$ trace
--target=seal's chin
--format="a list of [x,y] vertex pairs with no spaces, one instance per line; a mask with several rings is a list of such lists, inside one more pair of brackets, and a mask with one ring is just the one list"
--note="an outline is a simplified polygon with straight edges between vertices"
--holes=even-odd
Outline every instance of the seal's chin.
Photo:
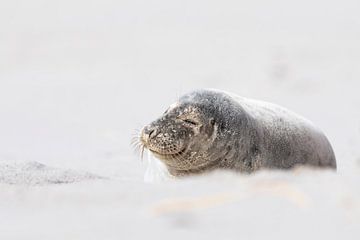
[[162,152],[161,153],[153,149],[149,148],[148,150],[156,157],[162,160],[169,161],[173,161],[182,157],[182,156],[186,151],[186,147],[183,148],[183,149],[174,153],[175,152],[170,153],[166,153]]

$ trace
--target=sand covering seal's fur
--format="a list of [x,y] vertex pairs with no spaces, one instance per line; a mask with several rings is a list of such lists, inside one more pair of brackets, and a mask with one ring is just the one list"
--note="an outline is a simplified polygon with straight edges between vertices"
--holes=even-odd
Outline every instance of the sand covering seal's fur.
[[274,168],[287,169],[302,164],[320,167],[327,167],[336,168],[336,162],[332,147],[323,133],[307,120],[296,114],[276,105],[244,98],[231,94],[214,90],[198,90],[185,95],[169,108],[161,117],[150,124],[143,129],[140,139],[143,145],[155,154],[154,155],[164,162],[171,174],[176,175],[182,175],[201,172],[217,168],[232,169],[244,172],[250,172],[262,168]]

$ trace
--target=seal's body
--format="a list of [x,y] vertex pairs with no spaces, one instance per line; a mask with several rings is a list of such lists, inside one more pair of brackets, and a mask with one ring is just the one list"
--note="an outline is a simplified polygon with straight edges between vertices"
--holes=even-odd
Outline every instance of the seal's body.
[[263,168],[287,169],[299,165],[308,165],[318,167],[336,168],[336,160],[330,144],[324,134],[305,119],[300,116],[274,104],[242,98],[232,94],[214,90],[198,90],[185,95],[169,108],[161,117],[144,128],[140,137],[141,143],[165,163],[170,173],[176,176],[202,172],[218,168],[231,169],[243,172],[250,172]]

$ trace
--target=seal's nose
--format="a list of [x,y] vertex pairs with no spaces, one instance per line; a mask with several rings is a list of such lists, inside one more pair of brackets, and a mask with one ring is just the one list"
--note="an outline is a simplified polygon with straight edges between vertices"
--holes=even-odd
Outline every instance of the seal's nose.
[[155,129],[150,129],[148,133],[149,138],[151,139],[153,135],[153,134],[155,131]]
[[146,144],[157,135],[157,131],[155,127],[148,126],[144,128],[141,135],[141,140]]

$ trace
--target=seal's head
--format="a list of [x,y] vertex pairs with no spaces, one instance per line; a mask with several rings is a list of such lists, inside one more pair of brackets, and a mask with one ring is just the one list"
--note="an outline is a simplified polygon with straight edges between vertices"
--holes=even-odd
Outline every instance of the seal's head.
[[141,133],[140,140],[144,147],[151,151],[154,155],[165,163],[171,173],[176,172],[177,175],[200,171],[202,169],[208,169],[210,165],[214,165],[217,158],[214,158],[214,152],[210,150],[214,145],[218,136],[218,122],[216,110],[218,107],[216,103],[217,100],[213,93],[205,92],[194,92],[184,96],[177,102],[171,105],[167,111],[158,119],[143,128]]

